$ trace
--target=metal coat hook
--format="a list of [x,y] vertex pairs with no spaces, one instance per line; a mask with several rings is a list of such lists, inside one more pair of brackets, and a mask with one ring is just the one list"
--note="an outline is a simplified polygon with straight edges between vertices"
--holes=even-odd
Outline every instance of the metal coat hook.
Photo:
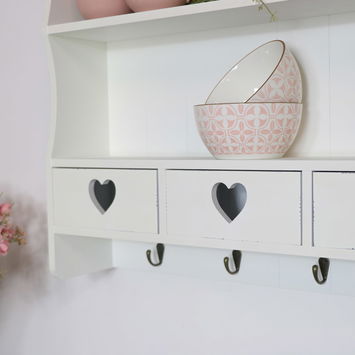
[[[319,258],[318,263],[319,263],[319,267],[318,265],[313,265],[312,270],[315,281],[319,284],[324,284],[327,280],[330,263],[329,259],[327,258]],[[318,274],[318,271],[319,269],[322,276],[322,278],[320,281]]]
[[234,262],[234,265],[235,271],[232,271],[229,266],[229,257],[225,257],[224,260],[224,264],[226,269],[228,273],[232,274],[236,274],[239,272],[241,260],[242,255],[241,251],[237,250],[233,250],[232,253],[232,258]]
[[146,252],[147,258],[149,262],[152,266],[158,266],[162,264],[164,255],[164,248],[165,250],[164,244],[160,243],[159,242],[156,246],[158,259],[158,263],[153,263],[151,259],[151,255],[152,251],[151,250],[147,250]]

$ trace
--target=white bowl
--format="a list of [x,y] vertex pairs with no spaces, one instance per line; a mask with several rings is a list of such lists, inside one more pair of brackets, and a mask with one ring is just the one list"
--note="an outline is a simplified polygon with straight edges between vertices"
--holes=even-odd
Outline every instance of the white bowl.
[[226,73],[213,90],[207,99],[206,104],[224,103],[233,102],[289,102],[302,103],[302,82],[299,67],[294,57],[283,41],[279,40],[273,40],[257,48],[239,61],[231,70]]
[[294,103],[237,103],[235,104],[217,104],[197,105],[194,107],[195,119],[199,133],[206,147],[213,156],[218,159],[264,159],[279,158],[283,156],[290,147],[296,136],[301,122],[302,104]]

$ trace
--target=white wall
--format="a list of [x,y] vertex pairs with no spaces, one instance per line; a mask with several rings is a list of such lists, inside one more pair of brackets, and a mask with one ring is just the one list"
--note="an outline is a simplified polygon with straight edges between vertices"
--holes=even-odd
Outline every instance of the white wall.
[[[44,2],[40,0],[12,0],[2,4],[0,15],[1,54],[0,59],[0,144],[2,155],[0,170],[0,190],[15,203],[16,221],[25,227],[29,240],[27,247],[13,250],[7,258],[1,258],[1,269],[8,269],[7,277],[0,282],[0,355],[146,355],[293,354],[354,354],[355,284],[355,263],[332,261],[329,282],[322,287],[315,284],[310,271],[313,259],[266,255],[244,254],[240,274],[232,277],[224,272],[222,262],[225,251],[179,248],[167,248],[165,262],[160,269],[151,269],[144,259],[144,251],[148,246],[122,243],[118,253],[120,269],[64,281],[52,277],[47,271],[45,191],[45,162],[49,117],[49,87],[44,40],[41,27],[44,13]],[[338,17],[336,27],[350,39],[355,27]],[[347,63],[349,56],[340,57],[339,75],[344,75],[340,68]],[[355,48],[348,45],[349,52]],[[318,21],[329,21],[325,18]]]

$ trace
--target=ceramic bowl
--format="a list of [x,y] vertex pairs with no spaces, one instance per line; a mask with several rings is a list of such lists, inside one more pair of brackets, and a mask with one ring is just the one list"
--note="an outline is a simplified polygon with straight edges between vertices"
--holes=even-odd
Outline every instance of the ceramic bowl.
[[294,103],[234,103],[229,104],[220,104],[196,105],[194,108],[195,118],[198,130],[203,142],[211,154],[218,159],[263,159],[280,158],[287,152],[294,140],[298,131],[300,125],[302,110],[302,104]]
[[186,0],[126,0],[127,5],[135,12],[145,11],[158,9],[170,7],[178,6],[186,4]]
[[86,19],[90,19],[104,17],[112,16],[129,13],[131,11],[124,0],[77,0],[77,5],[80,12],[82,16]]
[[226,73],[213,90],[205,102],[208,104],[223,103],[230,102],[283,102],[302,103],[302,82],[299,67],[294,57],[283,41],[279,40],[273,40],[257,48],[239,61],[231,70]]

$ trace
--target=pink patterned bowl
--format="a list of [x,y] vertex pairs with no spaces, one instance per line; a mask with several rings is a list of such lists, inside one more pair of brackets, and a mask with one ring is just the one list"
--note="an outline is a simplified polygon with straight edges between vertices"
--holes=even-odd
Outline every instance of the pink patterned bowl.
[[227,104],[196,105],[194,108],[195,118],[199,133],[206,147],[213,156],[218,159],[269,159],[282,157],[290,147],[294,140],[298,131],[300,125],[302,110],[302,104],[294,103],[233,103]]
[[243,58],[229,71],[223,77],[212,91],[206,101],[206,104],[224,103],[233,102],[285,102],[302,103],[302,82],[299,67],[294,57],[283,41],[279,40],[275,40],[266,43],[253,51]]
[[127,5],[135,12],[145,11],[158,9],[178,6],[186,4],[186,0],[126,0]]
[[80,12],[82,16],[86,19],[90,19],[117,15],[124,14],[131,12],[130,8],[126,4],[125,0],[77,0],[77,5]]

